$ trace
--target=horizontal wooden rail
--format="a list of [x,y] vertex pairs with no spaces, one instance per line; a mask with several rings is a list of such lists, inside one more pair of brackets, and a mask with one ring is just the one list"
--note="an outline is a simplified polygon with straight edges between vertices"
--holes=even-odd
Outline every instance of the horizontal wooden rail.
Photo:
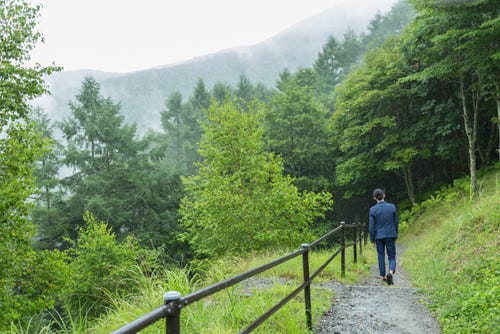
[[[341,276],[345,277],[345,248],[353,246],[354,263],[357,261],[357,244],[359,244],[360,255],[362,252],[362,243],[364,238],[365,246],[367,238],[366,224],[346,224],[342,221],[338,227],[330,231],[318,239],[309,244],[303,244],[301,249],[258,267],[219,282],[207,287],[194,292],[182,297],[179,292],[171,291],[164,294],[164,305],[163,305],[113,332],[113,334],[126,334],[135,333],[164,318],[166,319],[166,334],[180,334],[180,314],[182,309],[190,304],[212,295],[258,274],[266,271],[285,262],[286,262],[302,254],[303,272],[304,279],[301,284],[283,299],[240,332],[241,333],[250,333],[303,290],[305,291],[305,299],[306,319],[309,329],[312,329],[311,300],[310,287],[311,283],[331,262],[337,256],[341,253]],[[339,231],[341,232],[341,245],[326,262],[321,265],[311,276],[309,273],[309,262],[308,258],[309,250],[315,247]],[[353,228],[353,238],[351,243],[346,244],[346,228]]]

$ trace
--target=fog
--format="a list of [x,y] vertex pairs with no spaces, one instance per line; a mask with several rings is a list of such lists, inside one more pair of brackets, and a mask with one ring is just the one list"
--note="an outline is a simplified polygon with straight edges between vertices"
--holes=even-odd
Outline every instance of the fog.
[[[150,129],[158,129],[165,99],[174,91],[180,91],[185,100],[189,97],[198,79],[202,78],[208,90],[218,81],[235,86],[242,74],[254,83],[262,83],[268,87],[274,87],[279,74],[285,67],[294,72],[298,68],[311,66],[330,35],[340,39],[349,28],[359,32],[365,31],[371,18],[378,12],[387,13],[395,0],[311,1],[311,9],[287,18],[294,22],[282,21],[281,26],[267,26],[266,18],[273,15],[283,21],[278,10],[284,14],[304,7],[278,0],[286,11],[271,5],[260,20],[257,9],[263,11],[263,1],[256,1],[252,11],[247,14],[251,20],[225,27],[227,34],[239,36],[240,32],[257,31],[253,37],[258,40],[251,45],[217,50],[225,47],[218,35],[211,36],[206,43],[213,43],[213,52],[203,53],[196,56],[185,54],[179,59],[170,55],[176,49],[176,44],[167,41],[170,35],[166,34],[153,44],[145,46],[145,41],[161,35],[159,31],[148,33],[148,23],[131,25],[146,37],[138,44],[136,39],[123,40],[127,35],[127,30],[120,31],[117,27],[100,35],[97,31],[104,24],[98,20],[107,16],[98,12],[93,21],[84,8],[83,1],[77,0],[78,6],[70,10],[81,10],[83,15],[66,29],[57,25],[70,19],[65,17],[54,19],[55,11],[48,17],[55,20],[51,29],[56,29],[61,39],[64,34],[81,36],[73,31],[87,30],[87,36],[81,40],[69,39],[56,47],[50,41],[51,35],[47,36],[47,45],[56,58],[52,59],[59,65],[71,64],[71,66],[47,79],[52,95],[37,99],[34,104],[43,108],[52,120],[59,121],[70,114],[68,102],[75,99],[84,76],[91,75],[101,83],[103,94],[122,104],[121,112],[128,123],[137,123],[140,135]],[[191,24],[200,33],[197,38],[206,37],[211,27],[189,21],[186,25]],[[229,41],[240,45],[250,41],[243,32],[241,38]],[[59,0],[47,0],[45,11],[54,9]],[[206,9],[213,25],[219,25],[213,10]],[[128,48],[140,49],[147,57],[126,52]],[[223,17],[234,15],[219,8],[219,18],[224,22]],[[328,7],[313,16],[306,17],[308,12],[321,9],[321,5]],[[186,38],[191,34],[179,30],[176,38]],[[195,8],[196,1],[187,1],[185,8]],[[129,1],[119,1],[125,5],[123,10],[130,10]],[[215,7],[222,6],[223,0],[211,2]],[[145,8],[138,11],[138,19],[144,15]],[[144,1],[144,5],[155,3],[158,7],[158,1]],[[106,40],[112,48],[100,46]],[[110,18],[106,24],[110,25],[114,22],[112,14]],[[62,4],[65,11],[69,11],[71,6]],[[86,2],[99,7],[94,0]],[[235,10],[233,5],[223,9]],[[158,19],[156,15],[151,15],[151,20]],[[204,52],[202,47],[193,52]],[[113,73],[113,71],[124,71],[127,73]],[[135,66],[143,69],[134,71]],[[88,43],[95,37],[95,43]],[[197,47],[197,41],[190,44]],[[79,70],[67,71],[73,67]],[[200,18],[198,13],[192,17]],[[84,24],[85,19],[90,20]]]
[[184,61],[199,56],[234,47],[251,45],[267,39],[308,17],[318,14],[330,8],[347,4],[355,10],[357,15],[365,13],[374,14],[377,9],[386,12],[396,0],[318,0],[300,1],[278,0],[269,1],[265,0],[238,1],[228,0],[145,0],[139,3],[134,0],[42,0],[37,0],[43,4],[40,20],[40,29],[45,38],[45,44],[38,46],[33,54],[34,61],[44,64],[49,64],[53,62],[67,70],[89,69],[110,72],[130,72]]

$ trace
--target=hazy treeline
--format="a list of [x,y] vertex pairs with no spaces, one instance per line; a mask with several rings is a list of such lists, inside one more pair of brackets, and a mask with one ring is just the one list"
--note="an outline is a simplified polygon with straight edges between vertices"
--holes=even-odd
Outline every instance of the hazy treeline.
[[[201,78],[190,97],[183,97],[178,91],[171,94],[160,111],[162,131],[151,131],[139,139],[134,126],[126,125],[120,111],[120,103],[102,95],[100,84],[90,76],[84,80],[79,92],[70,103],[71,116],[60,123],[54,124],[40,111],[37,122],[40,131],[53,142],[53,151],[45,154],[36,171],[39,192],[35,199],[37,205],[32,217],[39,227],[37,243],[41,248],[67,248],[67,238],[76,239],[77,227],[83,224],[83,213],[87,210],[108,223],[119,236],[134,234],[145,246],[164,247],[169,256],[181,258],[186,256],[187,246],[179,241],[179,205],[184,193],[181,177],[198,173],[195,163],[203,161],[199,151],[206,111],[212,102],[220,104],[233,100],[240,109],[247,110],[251,104],[259,104],[258,109],[264,110],[259,117],[263,133],[264,149],[281,157],[284,165],[284,173],[294,178],[294,183],[300,190],[334,192],[336,201],[342,198],[335,177],[334,133],[329,120],[335,110],[336,88],[344,79],[352,68],[361,64],[365,52],[378,46],[389,36],[399,33],[414,13],[407,4],[401,3],[385,16],[379,15],[372,20],[367,33],[359,36],[349,30],[341,41],[331,37],[320,54],[314,66],[292,73],[284,69],[275,88],[253,83],[242,74],[236,88],[220,82],[209,89]],[[63,141],[54,140],[54,131],[62,133]],[[66,177],[61,178],[60,170],[64,165]]]
[[[1,85],[0,192],[2,199],[1,234],[2,283],[0,323],[7,324],[55,307],[72,315],[85,305],[91,308],[89,316],[96,316],[108,306],[103,290],[123,295],[134,288],[118,278],[150,273],[158,263],[185,264],[190,260],[278,247],[292,247],[328,229],[335,220],[364,220],[373,187],[383,187],[401,209],[416,204],[420,197],[463,174],[471,175],[471,195],[478,191],[475,170],[498,160],[500,115],[498,29],[498,7],[493,0],[473,1],[458,5],[429,1],[398,2],[388,14],[374,17],[364,35],[348,31],[341,40],[330,37],[312,66],[292,73],[284,68],[274,88],[250,82],[243,74],[236,88],[221,82],[207,88],[201,78],[189,98],[175,92],[168,97],[161,112],[161,131],[151,131],[139,138],[134,125],[125,124],[118,102],[102,95],[100,84],[92,77],[85,78],[77,95],[68,105],[72,115],[54,125],[40,109],[29,112],[27,101],[44,92],[41,76],[56,69],[25,66],[26,55],[40,37],[34,29],[38,10],[25,1],[12,1],[5,6],[9,14],[0,18],[10,24],[12,35],[2,33],[1,56],[7,60],[0,73],[10,85]],[[62,133],[62,140],[55,140],[55,131]],[[21,32],[25,39],[13,38]]]

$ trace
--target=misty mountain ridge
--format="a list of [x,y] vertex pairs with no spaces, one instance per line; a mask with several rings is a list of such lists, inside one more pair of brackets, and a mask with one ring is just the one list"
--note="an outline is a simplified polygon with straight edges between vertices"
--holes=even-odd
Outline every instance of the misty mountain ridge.
[[208,90],[219,81],[235,87],[242,74],[254,83],[261,83],[268,87],[274,87],[281,71],[286,68],[293,72],[300,68],[311,66],[331,35],[341,40],[348,28],[358,33],[364,32],[370,20],[377,12],[377,8],[366,8],[361,12],[356,2],[339,5],[295,24],[275,36],[254,45],[233,48],[194,58],[183,62],[127,73],[117,73],[88,70],[65,71],[53,74],[46,80],[52,95],[39,98],[35,103],[43,108],[52,120],[58,121],[70,115],[69,101],[74,101],[84,76],[92,76],[101,83],[102,93],[121,105],[121,112],[128,123],[137,123],[139,132],[143,133],[149,129],[159,130],[160,120],[160,113],[164,108],[164,102],[173,91],[179,91],[185,99],[189,98],[198,80],[203,79]]

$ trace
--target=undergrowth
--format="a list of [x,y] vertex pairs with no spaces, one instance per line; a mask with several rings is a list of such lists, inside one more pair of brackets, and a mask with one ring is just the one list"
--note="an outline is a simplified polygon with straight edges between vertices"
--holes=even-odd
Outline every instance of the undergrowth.
[[480,193],[471,199],[467,189],[468,179],[457,180],[453,186],[444,188],[407,215],[407,228],[403,240],[408,246],[405,258],[407,268],[417,286],[422,287],[430,299],[429,307],[436,316],[444,333],[498,333],[500,329],[500,263],[499,259],[500,195],[500,165],[483,173],[480,179]]
[[[63,334],[78,333],[110,333],[122,326],[161,306],[164,292],[175,290],[185,295],[217,282],[270,262],[291,252],[285,250],[252,255],[244,258],[231,258],[204,264],[194,269],[183,269],[163,270],[135,275],[138,279],[133,285],[139,288],[124,297],[103,290],[110,302],[108,311],[97,320],[89,320],[83,309],[73,316],[67,317],[55,311],[41,322],[37,319],[20,326],[13,325],[9,333],[59,333]],[[301,255],[292,260],[279,265],[259,275],[185,307],[181,312],[181,333],[206,333],[214,334],[239,332],[297,288],[303,280]],[[312,283],[311,290],[313,325],[318,323],[320,318],[330,307],[334,292],[323,284],[335,280],[351,283],[357,282],[368,273],[370,263],[375,262],[375,255],[372,247],[363,247],[363,255],[358,254],[358,263],[354,264],[352,247],[346,248],[346,275],[342,279],[339,254]],[[291,334],[308,333],[306,321],[303,290],[253,332],[258,333],[287,333]],[[310,250],[309,262],[311,275],[331,257],[333,251],[321,250]],[[164,333],[166,328],[163,320],[145,329],[140,333]]]
[[[190,305],[181,311],[181,324],[182,332],[191,333],[234,333],[239,332],[281,300],[300,285],[303,279],[301,256],[260,274],[254,279],[250,279]],[[175,286],[169,280],[153,279],[141,290],[147,292],[147,296],[134,296],[126,300],[118,300],[113,311],[92,328],[91,333],[108,333],[161,305],[163,293],[174,289],[184,295],[224,279],[257,267],[287,254],[286,252],[271,252],[263,254],[255,254],[247,258],[236,258],[215,262],[202,280],[188,281],[188,271],[178,271],[170,274],[182,277],[175,280],[184,284]],[[374,255],[372,249],[364,250],[363,256],[358,255],[358,264],[353,263],[352,247],[346,250],[346,278],[340,278],[340,256],[336,257],[324,271],[313,282],[311,289],[313,324],[318,323],[320,316],[330,308],[333,291],[315,283],[327,282],[335,279],[346,282],[355,282],[368,273],[369,263],[373,261]],[[306,323],[304,300],[304,293],[301,292],[253,332],[258,333],[309,333]],[[327,251],[312,251],[309,258],[311,274],[333,254]],[[155,326],[149,328],[143,333],[163,333],[165,329],[163,320]]]

